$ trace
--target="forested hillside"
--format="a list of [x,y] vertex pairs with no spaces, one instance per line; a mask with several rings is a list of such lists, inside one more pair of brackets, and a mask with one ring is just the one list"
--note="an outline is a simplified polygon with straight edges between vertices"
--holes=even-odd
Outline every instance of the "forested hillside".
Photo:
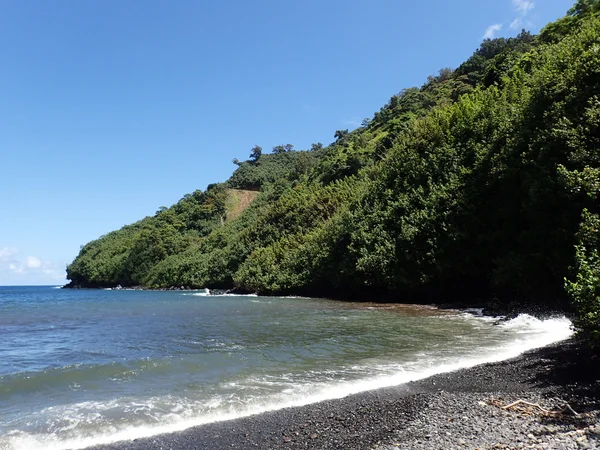
[[[524,32],[514,38],[486,40],[457,70],[443,69],[419,88],[404,89],[355,131],[337,130],[332,145],[313,144],[311,149],[296,152],[291,145],[280,145],[267,155],[256,145],[227,182],[187,195],[173,206],[85,245],[67,271],[72,286],[88,287],[140,285],[146,287],[235,288],[267,294],[301,294],[405,301],[476,302],[492,299],[500,303],[532,303],[563,307],[571,300],[581,314],[579,324],[591,334],[598,333],[600,276],[598,196],[600,189],[600,1],[580,0],[564,18],[545,27],[537,37]],[[259,191],[255,200],[235,218],[227,218],[231,188]]]

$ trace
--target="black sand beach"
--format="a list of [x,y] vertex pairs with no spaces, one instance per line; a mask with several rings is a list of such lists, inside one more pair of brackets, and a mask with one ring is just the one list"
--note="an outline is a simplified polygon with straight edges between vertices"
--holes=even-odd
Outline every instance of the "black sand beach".
[[[469,449],[510,448],[561,449],[600,448],[600,373],[598,364],[575,340],[565,342],[529,352],[513,359],[434,376],[423,380],[392,388],[381,389],[301,407],[285,409],[234,420],[204,425],[178,432],[97,447],[93,450],[192,449],[408,449]],[[524,403],[506,409],[502,407],[521,400],[540,406],[531,406]],[[557,412],[568,404],[573,411]]]

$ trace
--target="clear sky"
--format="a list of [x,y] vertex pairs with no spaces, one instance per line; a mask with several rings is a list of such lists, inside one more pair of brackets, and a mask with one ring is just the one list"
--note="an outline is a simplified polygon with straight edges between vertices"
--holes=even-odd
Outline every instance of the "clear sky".
[[228,178],[234,169],[232,158],[247,159],[254,144],[266,151],[276,145],[290,143],[300,150],[314,142],[331,143],[336,129],[353,129],[403,88],[419,85],[442,67],[456,67],[473,53],[484,37],[513,36],[523,27],[535,33],[546,23],[564,15],[575,0],[434,0],[411,2],[396,0],[225,0],[221,1],[91,0],[1,0],[0,9],[0,284],[64,284],[64,269],[85,243],[110,231],[154,213],[160,206],[170,206],[185,194]]

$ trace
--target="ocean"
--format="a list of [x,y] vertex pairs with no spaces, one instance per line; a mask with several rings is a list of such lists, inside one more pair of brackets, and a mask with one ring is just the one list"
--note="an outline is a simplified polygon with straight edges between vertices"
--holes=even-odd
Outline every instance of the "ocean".
[[481,316],[479,311],[447,311],[423,306],[344,302],[310,298],[213,295],[201,291],[66,290],[51,286],[0,287],[0,450],[70,449],[184,429],[192,426],[336,398],[376,388],[397,385],[439,373],[512,357],[525,351],[565,339],[572,335],[571,323],[564,316],[541,321],[526,314],[505,322]]

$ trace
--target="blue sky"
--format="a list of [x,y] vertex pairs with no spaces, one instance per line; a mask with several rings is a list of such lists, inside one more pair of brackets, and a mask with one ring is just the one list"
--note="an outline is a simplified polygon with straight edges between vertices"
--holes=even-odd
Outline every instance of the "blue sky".
[[308,0],[140,1],[7,0],[0,2],[0,272],[0,284],[64,284],[64,269],[84,243],[172,204],[187,193],[227,179],[234,169],[232,158],[246,159],[256,143],[266,149],[290,142],[297,149],[309,148],[312,142],[331,143],[336,129],[355,128],[363,118],[369,117],[403,88],[419,85],[442,67],[455,67],[471,55],[484,37],[513,36],[523,27],[536,33],[546,23],[564,15],[574,2],[567,0],[486,0],[405,2],[398,0]]

